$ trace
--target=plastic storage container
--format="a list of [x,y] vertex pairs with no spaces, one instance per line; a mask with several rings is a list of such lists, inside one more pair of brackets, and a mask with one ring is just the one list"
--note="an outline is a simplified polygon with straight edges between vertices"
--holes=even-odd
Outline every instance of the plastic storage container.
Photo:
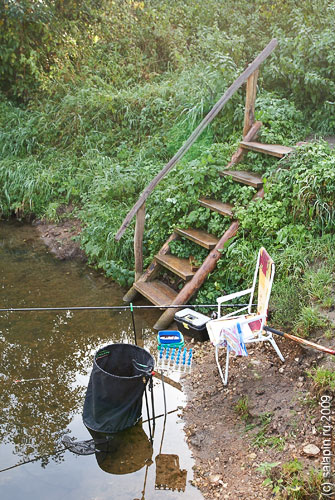
[[160,350],[162,348],[168,348],[166,347],[175,348],[180,348],[184,346],[184,340],[183,336],[181,332],[177,330],[163,330],[158,332],[157,338],[158,344],[157,348]]
[[192,336],[195,340],[200,341],[204,341],[209,339],[206,324],[211,318],[205,315],[188,308],[182,310],[177,312],[174,317],[180,331],[185,335]]

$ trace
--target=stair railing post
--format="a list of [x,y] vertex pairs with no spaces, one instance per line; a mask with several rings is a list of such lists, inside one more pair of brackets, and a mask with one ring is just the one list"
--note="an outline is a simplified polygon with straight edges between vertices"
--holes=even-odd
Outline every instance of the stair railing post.
[[139,279],[143,272],[143,240],[145,220],[145,203],[143,203],[137,212],[136,216],[136,220],[134,238],[134,246],[135,268],[135,282]]
[[243,137],[245,137],[254,123],[255,119],[254,120],[255,104],[257,88],[257,81],[258,77],[259,69],[256,69],[249,77],[247,80],[246,89],[246,99],[244,120]]

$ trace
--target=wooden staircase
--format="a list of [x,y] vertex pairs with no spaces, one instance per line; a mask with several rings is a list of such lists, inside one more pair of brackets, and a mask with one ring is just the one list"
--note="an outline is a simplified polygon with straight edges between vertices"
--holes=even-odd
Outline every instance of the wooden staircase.
[[[140,293],[152,303],[162,307],[174,304],[183,304],[197,292],[204,280],[214,268],[220,255],[218,251],[223,248],[223,243],[236,234],[238,229],[238,221],[234,220],[234,207],[227,203],[202,197],[197,202],[202,206],[232,220],[231,226],[220,239],[215,236],[199,229],[177,227],[154,258],[148,269],[133,285],[123,299],[127,302],[132,301],[136,293]],[[188,259],[180,258],[170,254],[169,243],[181,237],[186,238],[209,251],[208,256],[198,270],[194,269]],[[280,158],[292,152],[294,148],[278,145],[271,145],[248,141],[242,141],[240,145],[241,153],[237,162],[235,157],[234,164],[238,163],[248,151],[255,151]],[[220,172],[220,176],[230,176],[236,182],[253,187],[257,191],[254,196],[262,198],[264,193],[262,177],[252,172],[237,170],[227,168]],[[157,275],[164,268],[181,278],[185,283],[181,291],[177,292],[169,286],[158,279]],[[161,329],[166,327],[173,319],[176,309],[167,309],[159,319],[154,328]],[[214,260],[214,266],[208,268],[208,261]],[[189,291],[186,295],[182,292],[187,286]],[[256,133],[257,135],[259,124]]]
[[[135,282],[123,299],[127,302],[132,302],[138,292],[154,304],[166,309],[153,327],[159,329],[165,328],[173,321],[176,309],[165,306],[187,304],[191,298],[200,288],[209,274],[213,272],[227,242],[238,233],[239,221],[234,219],[234,207],[228,203],[202,197],[198,201],[200,205],[218,213],[223,217],[229,218],[230,226],[220,238],[199,229],[178,227],[173,232],[154,258],[147,270],[143,274],[143,236],[145,220],[145,201],[160,181],[182,158],[203,131],[212,121],[237,90],[246,82],[246,95],[243,134],[243,138],[238,149],[233,155],[230,162],[219,176],[230,176],[233,181],[253,187],[255,191],[254,199],[263,197],[264,193],[262,177],[252,172],[233,169],[249,151],[265,154],[280,158],[292,152],[294,148],[273,144],[262,144],[256,141],[258,132],[262,124],[254,120],[256,92],[259,67],[272,52],[279,43],[274,38],[235,80],[200,123],[181,147],[144,190],[125,218],[115,236],[116,241],[119,241],[132,219],[136,214],[136,220],[134,236]],[[208,255],[198,269],[194,268],[187,259],[181,259],[171,254],[168,244],[180,237],[186,238],[208,250]],[[161,269],[167,269],[185,282],[182,289],[177,292],[166,284],[158,279]]]

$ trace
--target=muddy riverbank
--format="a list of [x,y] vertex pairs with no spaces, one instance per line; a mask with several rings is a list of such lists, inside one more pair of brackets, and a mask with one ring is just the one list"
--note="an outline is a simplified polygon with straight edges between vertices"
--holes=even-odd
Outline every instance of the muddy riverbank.
[[[285,357],[285,364],[281,362],[271,347],[263,346],[249,350],[250,357],[231,360],[229,385],[225,389],[218,375],[212,345],[208,342],[195,345],[195,359],[192,375],[185,378],[183,383],[188,402],[183,412],[187,440],[195,459],[193,483],[207,499],[272,499],[272,491],[276,484],[287,484],[288,490],[294,478],[299,476],[298,488],[307,488],[305,498],[319,498],[319,485],[309,484],[314,471],[321,471],[322,447],[320,400],[321,394],[317,394],[308,373],[312,368],[321,364],[334,370],[335,366],[331,357],[279,338],[278,343]],[[80,225],[78,221],[67,221],[59,225],[38,223],[36,227],[43,241],[54,255],[61,259],[82,257],[78,241],[72,238],[79,233]],[[300,463],[301,470],[297,476],[283,476],[282,467],[291,463]],[[318,339],[326,345],[328,340]],[[264,480],[268,483],[265,487]]]

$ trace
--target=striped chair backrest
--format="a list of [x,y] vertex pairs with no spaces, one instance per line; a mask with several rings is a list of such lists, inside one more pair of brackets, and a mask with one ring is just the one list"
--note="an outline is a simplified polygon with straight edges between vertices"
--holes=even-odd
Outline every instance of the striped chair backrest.
[[260,250],[259,265],[259,278],[258,289],[257,314],[263,314],[267,315],[269,299],[270,297],[274,274],[275,268],[274,262],[263,246]]

